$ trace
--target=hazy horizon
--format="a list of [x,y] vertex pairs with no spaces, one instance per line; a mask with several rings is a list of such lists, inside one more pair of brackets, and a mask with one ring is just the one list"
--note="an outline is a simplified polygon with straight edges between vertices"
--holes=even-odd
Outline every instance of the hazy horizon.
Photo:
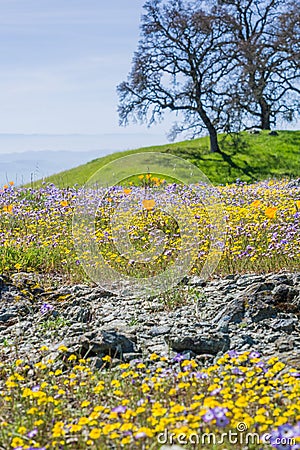
[[129,149],[141,148],[146,146],[159,145],[164,143],[160,135],[139,133],[123,134],[109,134],[97,135],[71,134],[67,135],[57,134],[18,134],[9,133],[5,134],[0,134],[0,186],[12,180],[16,185],[28,183],[32,180],[37,180],[88,162],[93,159],[101,157],[111,153]]
[[10,153],[2,153],[0,159],[0,187],[12,181],[13,181],[16,186],[47,177],[56,173],[67,170],[108,154],[112,152],[99,150],[89,151],[74,151],[66,150],[62,151],[58,150],[53,150],[47,151],[30,151]]
[[155,145],[162,145],[169,142],[167,138],[158,133],[141,133],[114,133],[92,134],[81,134],[77,133],[67,134],[50,134],[34,133],[30,134],[20,133],[0,133],[0,155],[7,153],[15,153],[33,151],[73,151],[84,152],[94,150],[105,151],[109,152],[126,150]]

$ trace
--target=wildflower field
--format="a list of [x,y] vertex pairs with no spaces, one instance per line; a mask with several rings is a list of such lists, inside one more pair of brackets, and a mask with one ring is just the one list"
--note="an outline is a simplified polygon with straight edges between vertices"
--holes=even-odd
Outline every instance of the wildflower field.
[[[1,448],[18,450],[29,449],[120,449],[158,449],[168,439],[168,443],[182,442],[182,435],[186,439],[183,449],[217,448],[242,449],[247,443],[249,449],[270,448],[298,449],[300,444],[300,406],[298,401],[300,390],[300,374],[294,370],[284,370],[284,364],[273,358],[264,362],[255,351],[239,354],[233,351],[218,360],[216,364],[205,369],[199,368],[194,360],[185,360],[180,354],[167,364],[165,358],[152,353],[150,360],[160,360],[161,366],[154,370],[149,369],[145,363],[123,364],[114,369],[110,368],[110,356],[105,357],[102,369],[95,371],[89,366],[89,362],[68,353],[67,348],[61,347],[65,362],[64,370],[52,368],[54,361],[47,357],[47,347],[40,347],[41,359],[32,369],[26,361],[16,360],[14,367],[1,366],[0,429]],[[225,436],[229,431],[236,432],[235,441]],[[213,433],[209,441],[205,434]]]
[[[226,225],[223,231],[226,242],[218,272],[222,274],[250,271],[254,272],[299,269],[300,265],[299,250],[300,196],[299,189],[287,188],[287,181],[268,181],[249,185],[242,183],[219,187],[225,216]],[[59,273],[71,280],[82,280],[85,276],[74,248],[72,233],[72,217],[80,190],[74,188],[60,189],[50,184],[37,189],[19,188],[9,185],[4,186],[0,194],[0,273],[8,273],[15,271],[35,271],[43,273]],[[141,273],[145,276],[153,275],[156,270],[163,270],[170,262],[180,247],[180,231],[174,219],[155,208],[155,186],[165,181],[146,175],[140,186],[115,186],[101,204],[100,217],[96,230],[97,242],[100,250],[109,263],[131,274]],[[132,225],[129,231],[130,238],[140,252],[144,252],[149,244],[149,233],[154,229],[161,229],[167,238],[165,248],[161,255],[156,258],[154,267],[148,265],[132,265],[113,248],[112,232],[109,220],[118,203],[132,195],[141,196],[141,213],[132,218]],[[192,211],[199,228],[198,241],[201,245],[191,273],[199,273],[209,249],[210,231],[214,225],[210,223],[201,201],[201,195],[191,198],[182,186],[166,183],[166,188],[171,202],[180,200]],[[154,195],[149,200],[145,186],[145,182],[152,183]],[[91,204],[96,200],[92,189],[89,194]]]
[[[181,354],[171,360],[152,353],[149,362],[138,361],[114,367],[110,356],[103,357],[103,366],[99,371],[92,367],[89,360],[72,353],[65,347],[58,348],[63,367],[58,368],[47,347],[41,345],[38,363],[17,357],[12,365],[0,357],[0,449],[24,450],[29,449],[161,449],[164,443],[182,444],[185,449],[244,449],[264,449],[271,448],[294,450],[300,448],[300,374],[297,369],[290,368],[276,358],[265,359],[255,352],[238,353],[232,350],[205,369],[194,360],[187,360]],[[167,266],[180,248],[180,231],[175,219],[156,210],[159,200],[155,195],[155,187],[164,186],[171,198],[179,195],[192,212],[199,225],[199,253],[190,274],[200,273],[209,248],[208,230],[213,229],[214,224],[210,224],[197,192],[191,199],[183,187],[148,174],[136,182],[114,187],[101,205],[97,221],[96,238],[100,250],[111,264],[130,274],[141,272],[147,276]],[[223,231],[226,244],[217,273],[224,274],[251,271],[255,273],[282,270],[297,271],[300,267],[300,189],[288,187],[288,182],[271,180],[248,185],[244,183],[217,187],[222,200],[226,226]],[[14,272],[36,272],[50,277],[58,274],[70,282],[88,281],[74,247],[72,232],[72,217],[81,188],[60,189],[51,184],[45,184],[38,189],[16,188],[11,183],[4,186],[0,193],[0,273],[9,275]],[[141,195],[141,212],[137,214],[129,231],[131,239],[140,253],[148,249],[151,229],[161,228],[168,239],[163,253],[158,257],[155,266],[127,264],[113,247],[111,236],[112,231],[108,219],[118,203],[132,195]],[[238,440],[234,443],[228,438],[230,430],[237,432]],[[146,195],[149,185],[151,189],[152,198]],[[90,196],[91,203],[96,199],[92,190]],[[204,435],[214,434],[201,442]],[[164,442],[166,433],[171,441]],[[182,434],[187,441],[182,443]]]

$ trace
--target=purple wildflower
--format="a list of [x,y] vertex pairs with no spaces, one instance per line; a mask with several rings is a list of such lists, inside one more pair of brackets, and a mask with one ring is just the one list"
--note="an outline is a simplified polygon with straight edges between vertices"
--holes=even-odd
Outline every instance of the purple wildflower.
[[226,416],[227,408],[217,407],[208,410],[203,417],[204,422],[210,422],[215,419],[216,420],[216,424],[217,426],[222,428],[228,425],[229,424],[229,420]]
[[196,378],[199,379],[206,379],[208,378],[208,374],[201,372],[197,372],[195,375]]
[[291,375],[292,376],[296,378],[300,377],[300,372],[292,372]]
[[217,388],[213,390],[210,395],[212,396],[216,396],[219,392],[220,394],[221,389],[222,388]]
[[294,427],[294,437],[300,437],[300,422],[298,422]]
[[43,315],[44,314],[48,313],[50,311],[54,308],[53,305],[47,304],[49,303],[45,303],[41,306],[40,311]]
[[115,412],[119,414],[124,413],[125,413],[126,409],[126,406],[120,405],[112,409],[112,412]]
[[147,437],[146,433],[144,432],[139,432],[134,436],[136,440],[137,439],[141,439]]
[[44,447],[29,447],[28,450],[46,450],[46,448]]
[[298,425],[294,427],[287,423],[285,424],[280,426],[277,430],[273,430],[271,434],[270,443],[272,447],[277,449],[278,450],[293,450],[293,448],[290,440],[291,440],[296,436]]
[[38,392],[40,388],[40,385],[35,385],[37,386],[33,386],[31,390],[33,391],[31,392]]
[[286,424],[279,426],[278,429],[279,434],[283,437],[288,438],[294,437],[294,427],[292,425],[288,424]]
[[204,422],[210,422],[215,418],[212,410],[208,410],[204,415],[203,418]]
[[232,374],[237,375],[242,375],[243,372],[238,368],[236,367],[235,366],[232,370]]
[[28,432],[27,436],[31,439],[35,436],[37,435],[38,431],[36,428]]
[[259,357],[261,356],[259,352],[255,351],[252,351],[249,355],[249,359],[261,358]]
[[177,354],[173,359],[174,362],[180,362],[186,359],[182,354]]
[[229,423],[229,419],[225,416],[221,417],[216,419],[216,425],[221,428],[222,428],[226,427]]
[[216,406],[213,410],[213,412],[216,418],[219,418],[224,417],[225,413],[229,410],[227,408],[217,407]]

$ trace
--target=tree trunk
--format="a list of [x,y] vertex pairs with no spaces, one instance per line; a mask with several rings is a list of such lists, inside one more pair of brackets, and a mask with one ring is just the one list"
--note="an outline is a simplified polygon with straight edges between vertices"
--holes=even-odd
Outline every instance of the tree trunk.
[[261,122],[261,129],[264,130],[269,130],[271,129],[270,116],[270,108],[265,99],[261,99],[259,103],[260,103],[261,113],[261,118],[260,116]]
[[213,152],[217,152],[220,153],[220,150],[218,142],[217,133],[213,125],[211,129],[209,129],[210,141],[210,150],[213,154]]
[[201,104],[199,104],[199,114],[207,129],[209,133],[210,139],[210,152],[216,152],[221,153],[220,150],[218,142],[217,134],[216,130],[214,126],[207,115]]

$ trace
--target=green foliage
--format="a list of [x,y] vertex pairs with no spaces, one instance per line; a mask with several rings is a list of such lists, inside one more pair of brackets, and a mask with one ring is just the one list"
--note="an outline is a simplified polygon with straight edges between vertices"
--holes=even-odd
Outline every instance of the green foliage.
[[41,322],[40,326],[42,330],[46,331],[51,330],[58,330],[63,327],[70,324],[69,323],[68,320],[63,317],[59,316],[55,318],[50,318],[42,322]]

